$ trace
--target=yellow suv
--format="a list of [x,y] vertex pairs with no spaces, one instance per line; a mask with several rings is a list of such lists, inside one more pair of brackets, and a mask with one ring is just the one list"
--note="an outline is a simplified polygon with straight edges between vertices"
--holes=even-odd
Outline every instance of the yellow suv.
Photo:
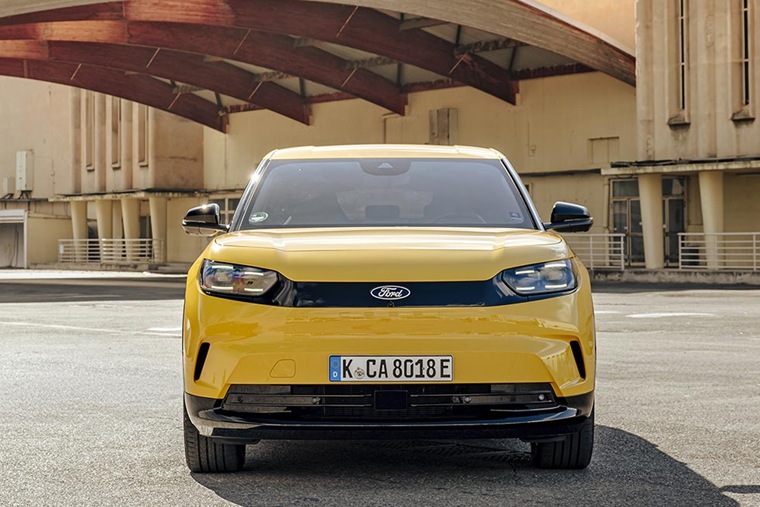
[[183,324],[185,460],[193,472],[237,471],[244,465],[245,447],[262,439],[469,438],[519,438],[530,443],[535,465],[550,468],[585,468],[591,460],[594,426],[595,345],[593,309],[588,272],[557,232],[587,231],[593,222],[584,206],[556,202],[550,222],[543,224],[515,170],[503,155],[494,150],[464,147],[369,145],[281,149],[266,156],[253,175],[230,224],[221,224],[217,204],[191,208],[182,223],[188,234],[215,235],[188,273]]

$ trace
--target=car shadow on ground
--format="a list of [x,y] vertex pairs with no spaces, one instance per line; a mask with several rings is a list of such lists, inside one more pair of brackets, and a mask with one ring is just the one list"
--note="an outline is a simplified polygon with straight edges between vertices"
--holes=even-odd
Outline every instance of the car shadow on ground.
[[[583,471],[538,470],[531,466],[528,445],[515,440],[496,441],[488,440],[449,442],[436,441],[284,442],[265,442],[255,446],[249,446],[245,470],[237,474],[192,474],[195,480],[224,499],[242,506],[281,505],[437,505],[606,505],[733,506],[740,505],[707,480],[640,437],[618,429],[597,425],[595,453],[591,466]],[[724,492],[736,494],[753,493],[760,487],[752,485],[739,485],[723,488]]]
[[109,300],[114,301],[163,300],[180,299],[184,298],[184,280],[172,280],[168,281],[152,280],[148,282],[139,280],[115,278],[116,279],[96,279],[36,280],[14,281],[0,282],[0,303],[40,303],[63,302],[88,302]]

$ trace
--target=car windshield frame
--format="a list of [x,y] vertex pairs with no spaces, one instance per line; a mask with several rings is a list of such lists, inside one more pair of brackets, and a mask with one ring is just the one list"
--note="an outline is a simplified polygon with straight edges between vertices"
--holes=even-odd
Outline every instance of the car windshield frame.
[[[391,157],[381,158],[355,157],[338,158],[270,159],[262,161],[244,192],[230,228],[230,232],[276,229],[375,227],[458,227],[511,228],[527,230],[541,230],[541,222],[522,182],[507,161],[495,158]],[[326,220],[328,203],[310,210],[307,205],[320,186],[328,188],[329,199],[339,216]],[[267,202],[280,186],[292,194],[280,201],[288,201],[293,210],[286,205],[276,206]],[[298,220],[293,221],[297,205],[304,209]],[[475,211],[466,211],[469,206],[479,211],[488,209],[485,218]],[[272,217],[274,209],[281,210],[280,216]],[[437,203],[441,211],[437,213],[431,211]],[[423,181],[425,176],[442,181]],[[467,194],[472,188],[477,188],[480,192]],[[453,178],[457,181],[453,185],[445,180]],[[297,177],[286,175],[297,170]],[[383,188],[378,193],[378,184],[381,180]],[[459,211],[446,213],[447,207]],[[277,176],[286,176],[282,181],[276,181]],[[436,184],[440,187],[438,192],[432,191]],[[482,198],[485,193],[490,201]]]

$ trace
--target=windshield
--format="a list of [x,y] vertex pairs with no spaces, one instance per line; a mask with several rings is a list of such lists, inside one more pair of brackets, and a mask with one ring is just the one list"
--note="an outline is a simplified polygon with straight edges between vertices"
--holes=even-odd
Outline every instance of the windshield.
[[402,159],[273,160],[264,171],[253,196],[240,216],[239,229],[352,226],[473,226],[522,228],[535,229],[525,203],[503,165],[497,160],[443,159]]

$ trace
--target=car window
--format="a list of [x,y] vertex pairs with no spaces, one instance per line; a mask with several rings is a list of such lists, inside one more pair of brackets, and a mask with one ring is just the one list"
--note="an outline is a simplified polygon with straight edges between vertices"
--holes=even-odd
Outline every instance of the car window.
[[520,228],[534,228],[527,207],[501,162],[497,160],[441,159],[342,159],[338,160],[296,160],[272,161],[267,167],[242,217],[240,229],[284,227],[344,226],[486,226]]

